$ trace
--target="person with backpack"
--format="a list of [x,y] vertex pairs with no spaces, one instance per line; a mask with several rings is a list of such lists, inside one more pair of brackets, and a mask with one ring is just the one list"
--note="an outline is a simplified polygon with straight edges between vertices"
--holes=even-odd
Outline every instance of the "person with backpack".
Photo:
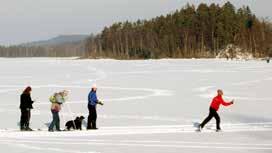
[[97,87],[95,83],[92,87],[92,88],[88,96],[88,107],[89,113],[87,126],[87,130],[96,130],[98,129],[96,125],[97,116],[96,105],[98,104],[103,105],[103,103],[99,100],[98,100],[96,92],[97,92]]
[[66,100],[68,95],[68,91],[64,90],[64,91],[57,93],[56,93],[50,97],[50,102],[52,103],[51,106],[51,111],[53,119],[50,125],[48,130],[49,132],[53,132],[54,130],[54,126],[56,129],[56,131],[61,131],[60,126],[60,120],[59,113],[61,109],[62,104],[65,103]]
[[28,87],[26,87],[20,97],[20,107],[21,113],[20,126],[20,130],[23,131],[31,131],[33,130],[29,127],[31,114],[31,109],[33,109],[32,103],[33,105],[34,101],[31,98],[31,93],[32,89],[29,85]]
[[223,91],[220,89],[218,89],[217,92],[217,96],[213,98],[213,99],[210,106],[209,110],[209,114],[206,118],[198,127],[197,131],[201,131],[202,128],[214,117],[216,120],[216,132],[220,132],[221,131],[220,122],[220,117],[217,112],[218,111],[221,104],[225,106],[233,105],[234,101],[233,99],[231,102],[225,102],[222,97],[223,95]]

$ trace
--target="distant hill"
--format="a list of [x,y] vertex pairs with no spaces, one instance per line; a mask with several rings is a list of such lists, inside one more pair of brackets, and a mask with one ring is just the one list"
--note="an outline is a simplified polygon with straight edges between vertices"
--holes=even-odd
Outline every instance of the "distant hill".
[[85,40],[88,36],[89,35],[61,35],[47,40],[37,41],[21,44],[19,46],[31,47],[36,46],[52,46],[65,44],[78,43]]
[[69,57],[74,56],[81,57],[86,56],[85,44],[87,39],[88,35],[61,35],[54,38],[47,40],[32,42],[22,44],[8,47],[0,46],[0,57]]

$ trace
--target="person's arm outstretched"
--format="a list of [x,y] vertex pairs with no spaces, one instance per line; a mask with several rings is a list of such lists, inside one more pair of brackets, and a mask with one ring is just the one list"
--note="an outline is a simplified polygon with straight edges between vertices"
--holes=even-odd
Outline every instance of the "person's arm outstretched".
[[225,106],[228,106],[233,104],[234,102],[234,100],[233,100],[230,102],[225,102],[221,96],[220,101],[220,103]]

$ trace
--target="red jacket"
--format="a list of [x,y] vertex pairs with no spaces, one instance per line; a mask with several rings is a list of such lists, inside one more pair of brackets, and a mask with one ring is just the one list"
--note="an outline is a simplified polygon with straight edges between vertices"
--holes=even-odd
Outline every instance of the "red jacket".
[[219,95],[215,97],[214,97],[211,103],[210,107],[216,110],[217,112],[220,106],[220,104],[225,105],[223,106],[228,106],[232,104],[231,102],[225,102],[222,97],[223,96]]

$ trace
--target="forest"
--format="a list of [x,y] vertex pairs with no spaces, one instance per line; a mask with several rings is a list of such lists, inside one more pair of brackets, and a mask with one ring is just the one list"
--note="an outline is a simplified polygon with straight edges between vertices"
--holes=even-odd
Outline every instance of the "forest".
[[34,46],[20,45],[16,45],[5,47],[7,46],[0,46],[0,57],[86,57],[85,42],[86,41],[81,41],[83,42],[76,42],[64,43],[53,45],[42,45],[38,46],[32,45]]
[[105,27],[101,33],[95,36],[90,36],[88,39],[85,47],[89,58],[104,58],[129,59],[170,58],[214,58],[220,50],[231,44],[239,47],[244,52],[250,53],[255,57],[259,57],[272,56],[272,25],[269,20],[257,18],[252,12],[249,7],[245,6],[241,8],[236,9],[234,5],[228,2],[223,5],[213,4],[209,5],[202,3],[197,8],[193,5],[188,4],[182,8],[166,15],[162,15],[149,20],[139,20],[135,22],[121,22],[115,23],[108,27]]
[[242,52],[251,54],[256,58],[261,57],[272,56],[272,24],[269,19],[259,18],[254,14],[248,6],[236,9],[234,5],[228,2],[221,6],[217,4],[213,3],[209,5],[203,3],[197,6],[188,4],[179,10],[176,10],[166,15],[162,15],[148,20],[140,20],[133,22],[126,21],[114,23],[110,26],[105,28],[99,33],[95,35],[91,35],[85,40],[78,43],[73,43],[50,46],[25,46],[21,45],[5,47],[0,45],[0,57],[52,57],[75,56],[80,56],[86,58],[103,58],[126,59],[139,59],[178,58],[214,58],[218,53],[229,45],[240,47]]

